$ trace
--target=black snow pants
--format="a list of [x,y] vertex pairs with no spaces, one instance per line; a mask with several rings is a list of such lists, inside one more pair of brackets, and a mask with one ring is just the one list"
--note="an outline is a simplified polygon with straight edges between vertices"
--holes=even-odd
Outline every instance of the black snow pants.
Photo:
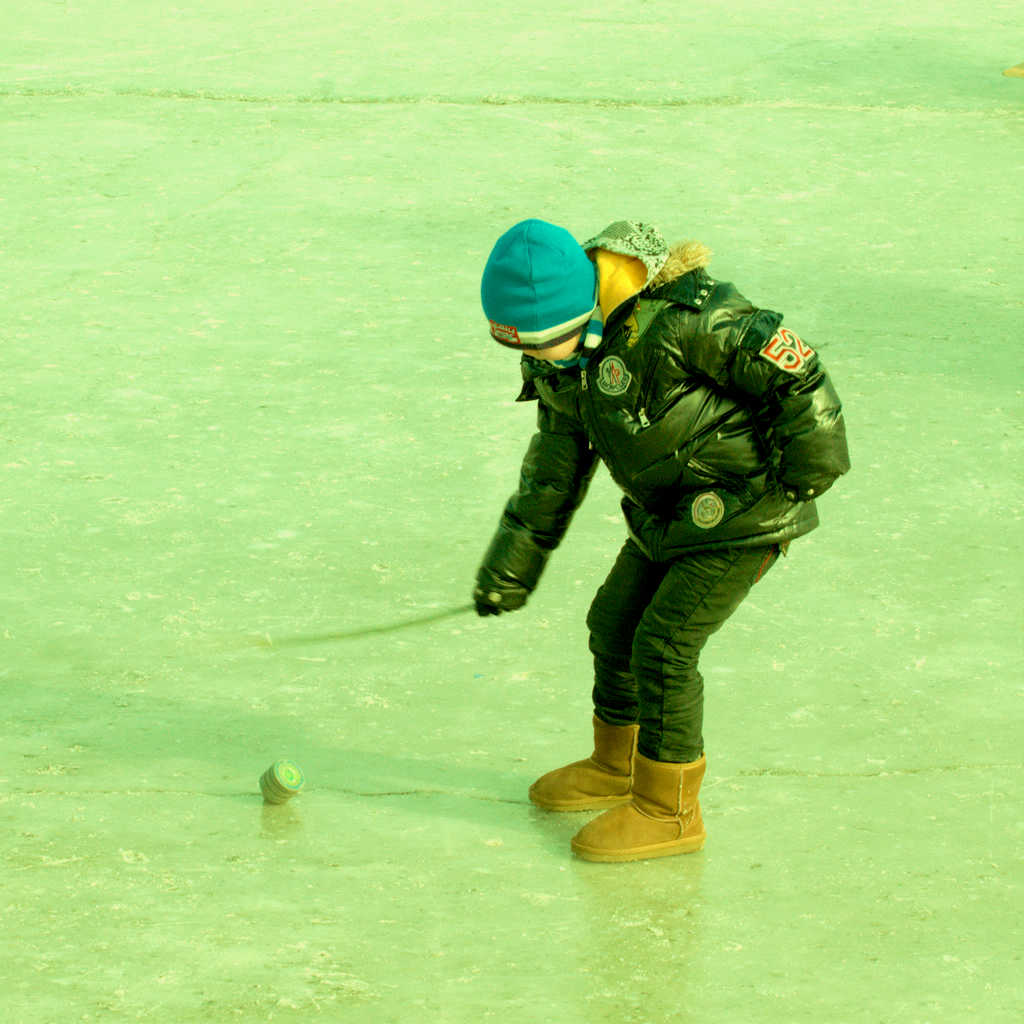
[[781,553],[779,546],[737,548],[695,553],[670,562],[652,562],[631,538],[626,542],[606,580],[594,598],[587,620],[595,666],[594,705],[596,716],[611,725],[640,724],[638,749],[644,756],[657,761],[692,762],[703,754],[703,679],[697,667],[699,655],[708,638],[724,623]]

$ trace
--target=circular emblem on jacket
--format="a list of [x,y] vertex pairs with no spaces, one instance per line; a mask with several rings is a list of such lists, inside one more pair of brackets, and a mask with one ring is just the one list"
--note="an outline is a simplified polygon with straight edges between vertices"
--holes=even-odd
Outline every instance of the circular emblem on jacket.
[[691,513],[694,524],[701,529],[710,529],[718,525],[724,517],[725,511],[724,501],[714,492],[704,492],[696,497],[692,504]]
[[616,356],[609,356],[600,363],[598,368],[597,385],[601,392],[609,396],[616,396],[624,394],[629,388],[632,378],[622,360]]

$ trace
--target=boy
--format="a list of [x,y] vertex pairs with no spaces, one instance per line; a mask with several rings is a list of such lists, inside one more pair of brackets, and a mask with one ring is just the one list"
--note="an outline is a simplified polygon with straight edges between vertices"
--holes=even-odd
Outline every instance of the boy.
[[814,499],[850,468],[840,401],[816,353],[772,311],[754,307],[730,284],[717,281],[705,271],[711,252],[698,242],[668,247],[657,229],[641,223],[619,221],[582,246],[560,227],[535,219],[512,226],[495,244],[482,275],[481,298],[494,340],[523,354],[521,401],[538,401],[538,429],[526,452],[518,491],[510,498],[478,574],[474,598],[479,615],[522,608],[586,492],[599,460],[622,490],[628,538],[586,618],[594,661],[594,753],[538,779],[529,791],[535,805],[558,812],[608,808],[571,840],[574,853],[592,861],[625,861],[697,851],[706,839],[697,795],[705,769],[702,734],[703,682],[696,665],[702,647],[793,540],[818,524]]

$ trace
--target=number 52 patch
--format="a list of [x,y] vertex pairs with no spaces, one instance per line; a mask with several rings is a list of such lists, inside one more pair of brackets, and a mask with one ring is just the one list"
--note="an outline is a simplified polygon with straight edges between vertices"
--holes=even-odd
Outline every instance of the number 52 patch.
[[791,373],[800,373],[815,353],[797,334],[781,326],[761,350],[759,354],[785,371]]

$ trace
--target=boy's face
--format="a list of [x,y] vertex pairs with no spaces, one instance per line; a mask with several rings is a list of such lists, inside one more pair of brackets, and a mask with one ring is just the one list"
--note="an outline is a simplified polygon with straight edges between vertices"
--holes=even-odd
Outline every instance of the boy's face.
[[554,361],[570,358],[575,353],[582,334],[582,330],[575,335],[559,345],[544,349],[522,349],[524,353],[532,358],[539,360]]

